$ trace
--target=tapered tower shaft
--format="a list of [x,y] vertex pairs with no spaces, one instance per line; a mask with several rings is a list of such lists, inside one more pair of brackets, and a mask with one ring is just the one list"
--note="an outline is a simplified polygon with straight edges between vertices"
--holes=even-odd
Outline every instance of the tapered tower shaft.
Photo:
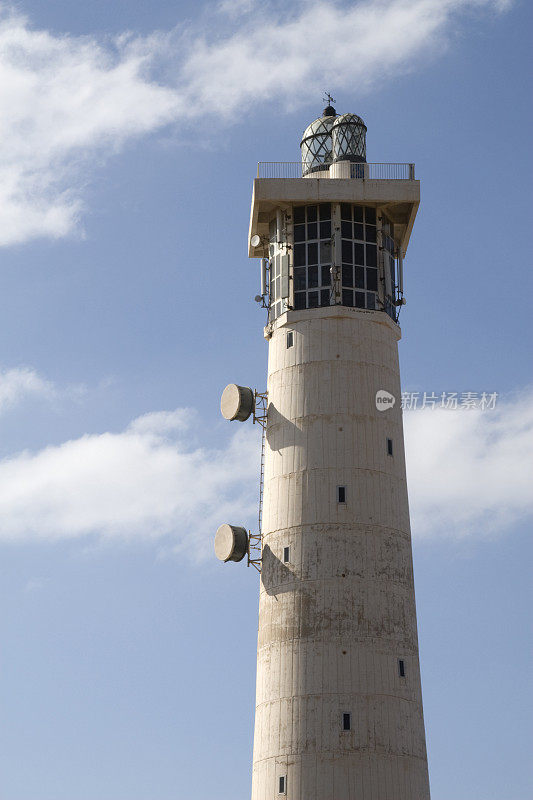
[[[263,561],[260,598],[253,784],[252,800],[275,798],[283,777],[287,796],[296,800],[354,800],[370,798],[401,800],[423,800],[429,796],[418,656],[416,620],[400,403],[386,411],[377,411],[375,397],[380,388],[400,397],[396,325],[381,311],[361,314],[340,306],[291,314],[290,323],[279,321],[269,343],[269,406],[263,528]],[[287,348],[287,333],[292,332],[293,345]]]

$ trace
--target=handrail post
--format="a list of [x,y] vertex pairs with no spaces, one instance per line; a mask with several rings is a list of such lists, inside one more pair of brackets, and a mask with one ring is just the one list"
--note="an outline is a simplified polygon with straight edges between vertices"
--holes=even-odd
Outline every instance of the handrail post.
[[415,165],[414,163],[410,163],[409,166],[409,178],[410,180],[414,180],[415,178]]

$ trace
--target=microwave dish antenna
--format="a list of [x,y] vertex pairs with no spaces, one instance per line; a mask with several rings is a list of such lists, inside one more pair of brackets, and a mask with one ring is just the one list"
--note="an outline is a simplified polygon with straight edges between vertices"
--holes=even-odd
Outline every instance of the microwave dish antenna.
[[220,403],[221,413],[224,418],[228,420],[246,421],[255,409],[255,401],[254,392],[251,388],[239,386],[235,384],[229,384],[225,388],[222,394]]
[[215,536],[214,548],[216,557],[223,562],[233,561],[240,562],[248,552],[248,535],[247,531],[244,527],[227,524],[222,524],[217,530]]

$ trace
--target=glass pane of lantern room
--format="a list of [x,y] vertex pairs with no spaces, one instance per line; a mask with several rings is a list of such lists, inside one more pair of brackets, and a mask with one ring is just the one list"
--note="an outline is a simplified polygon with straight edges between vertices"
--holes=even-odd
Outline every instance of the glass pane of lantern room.
[[305,225],[301,224],[296,224],[298,225],[294,225],[294,242],[301,242],[305,240]]
[[294,270],[294,277],[295,291],[300,291],[306,289],[306,271],[305,267],[301,267]]
[[307,263],[311,265],[318,264],[318,242],[309,243],[307,247]]
[[294,216],[294,224],[305,223],[305,206],[301,206],[299,207],[295,207],[293,212]]

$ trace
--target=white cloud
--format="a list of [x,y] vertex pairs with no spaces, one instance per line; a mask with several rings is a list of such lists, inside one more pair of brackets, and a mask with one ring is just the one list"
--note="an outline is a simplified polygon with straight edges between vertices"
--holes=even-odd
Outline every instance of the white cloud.
[[[0,541],[49,541],[96,536],[103,540],[147,540],[198,559],[211,554],[213,533],[221,522],[256,525],[259,464],[259,431],[251,426],[237,426],[227,445],[219,448],[190,445],[200,429],[195,412],[185,409],[154,413],[135,419],[124,432],[89,435],[32,453],[27,451],[0,461]],[[418,411],[405,413],[405,423],[412,522],[414,537],[479,537],[502,534],[533,513],[530,479],[533,463],[533,392],[526,392],[490,411]]]
[[174,433],[187,430],[193,420],[196,419],[196,412],[192,409],[185,408],[171,411],[150,412],[134,420],[130,426],[130,430],[139,434],[159,434],[163,435],[170,432]]
[[217,11],[232,18],[237,18],[258,9],[257,0],[220,0],[217,7]]
[[30,398],[52,399],[55,396],[56,392],[53,384],[39,376],[37,372],[30,368],[22,367],[5,370],[0,370],[0,413],[20,403],[24,400]]
[[495,410],[426,410],[406,412],[404,416],[407,467],[413,535],[421,537],[436,536],[456,537],[488,536],[507,531],[533,514],[533,493],[530,488],[533,471],[533,392],[529,391],[497,406]]
[[173,119],[180,103],[174,91],[142,78],[146,57],[138,48],[130,48],[128,37],[123,37],[119,43],[100,43],[88,37],[55,36],[45,31],[33,30],[25,18],[4,10],[0,18],[0,203],[2,210],[0,221],[0,244],[11,244],[42,235],[53,237],[65,236],[73,227],[81,210],[79,178],[80,159],[97,149],[116,149],[127,139],[147,132]]
[[258,109],[260,103],[281,102],[285,108],[294,108],[310,101],[317,103],[324,89],[347,90],[360,95],[412,65],[421,57],[435,54],[448,41],[451,25],[462,11],[502,12],[511,2],[506,0],[365,0],[345,4],[319,1],[298,3],[288,14],[286,5],[265,4],[245,21],[224,36],[198,33],[192,39],[178,75],[178,85],[194,115],[217,114],[223,119],[231,120],[238,111]]
[[0,245],[10,245],[41,236],[60,238],[73,231],[83,210],[83,190],[89,166],[128,141],[173,123],[177,128],[211,115],[226,123],[242,118],[238,112],[280,102],[288,109],[316,99],[324,88],[361,93],[444,46],[458,13],[472,9],[492,13],[507,9],[511,0],[370,0],[342,5],[331,2],[300,3],[289,15],[284,4],[259,4],[238,0],[241,14],[253,7],[255,12],[237,20],[230,15],[228,3],[223,0],[215,16],[205,12],[199,24],[142,37],[126,34],[113,39],[60,35],[33,29],[28,19],[0,5]]
[[0,462],[0,539],[11,541],[71,539],[93,534],[103,538],[166,540],[174,549],[185,550],[191,558],[199,558],[209,551],[214,531],[223,522],[254,520],[257,506],[258,442],[256,429],[238,429],[224,449],[190,447],[185,432],[188,422],[195,419],[195,414],[179,408],[172,412],[157,412],[138,418],[123,432],[88,435],[35,453],[25,452]]

